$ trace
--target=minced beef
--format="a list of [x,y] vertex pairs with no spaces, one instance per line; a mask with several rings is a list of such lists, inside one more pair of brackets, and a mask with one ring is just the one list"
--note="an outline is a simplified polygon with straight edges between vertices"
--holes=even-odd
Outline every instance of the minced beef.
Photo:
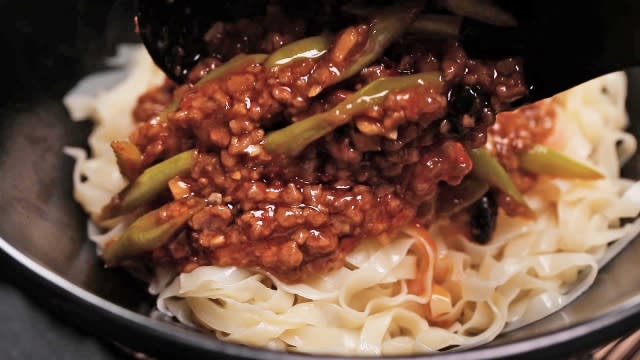
[[[523,106],[514,111],[500,113],[497,117],[495,124],[488,131],[489,138],[488,147],[509,174],[515,185],[521,192],[525,192],[532,188],[537,178],[535,174],[524,171],[519,166],[519,157],[535,145],[544,143],[551,134],[555,126],[555,112],[552,99]],[[527,210],[504,193],[497,193],[498,204],[510,215],[530,215]]]
[[[346,27],[337,34],[329,51],[319,58],[300,60],[268,70],[261,63],[254,63],[217,79],[194,86],[198,80],[222,63],[215,58],[205,59],[191,72],[185,85],[177,86],[169,82],[148,92],[140,98],[134,113],[138,125],[130,140],[141,150],[146,167],[190,148],[198,148],[197,160],[189,174],[181,177],[192,195],[205,199],[208,205],[192,217],[187,228],[165,245],[152,252],[152,262],[175,264],[180,271],[189,271],[200,265],[257,267],[273,273],[287,281],[299,281],[309,274],[330,270],[342,265],[346,254],[364,239],[374,237],[386,242],[403,226],[417,222],[427,225],[433,218],[417,217],[417,209],[435,197],[440,182],[456,186],[473,167],[466,149],[484,146],[488,129],[495,122],[495,113],[508,107],[509,102],[526,94],[519,60],[481,61],[469,59],[459,44],[452,40],[406,41],[392,46],[384,56],[347,81],[331,86],[350,60],[359,56],[369,35],[370,25],[366,23]],[[354,117],[350,122],[306,147],[300,155],[292,157],[269,153],[263,146],[265,137],[269,132],[331,108],[362,87],[380,77],[406,75],[426,71],[441,71],[445,89],[435,89],[425,85],[390,92],[382,104]],[[274,30],[250,19],[215,24],[206,36],[223,60],[241,52],[272,51],[287,43],[305,36],[305,26],[300,21],[281,19],[282,26]],[[177,109],[166,114],[166,121],[159,121],[158,116],[173,99],[180,101]]]

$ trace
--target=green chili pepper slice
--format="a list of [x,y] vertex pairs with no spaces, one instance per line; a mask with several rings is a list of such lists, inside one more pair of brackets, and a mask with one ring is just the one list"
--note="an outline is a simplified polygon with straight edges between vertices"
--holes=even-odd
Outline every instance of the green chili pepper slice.
[[117,163],[120,171],[123,176],[130,181],[133,181],[139,174],[141,167],[142,155],[135,145],[128,141],[113,141],[111,144],[112,149],[116,157]]
[[318,36],[306,38],[293,42],[282,47],[271,54],[264,62],[265,67],[268,69],[278,66],[284,65],[296,60],[303,59],[310,59],[319,57],[325,54],[331,46],[331,37],[327,35]]
[[460,36],[460,29],[462,22],[462,17],[445,15],[421,15],[413,22],[407,31],[420,34],[434,37],[457,38]]
[[523,196],[517,188],[509,175],[497,160],[484,148],[479,148],[468,151],[473,164],[472,174],[478,178],[486,182],[502,191],[508,195],[518,203],[530,209]]
[[171,239],[180,228],[182,228],[191,217],[205,206],[205,201],[199,198],[184,198],[165,205],[142,216],[136,220],[118,237],[107,244],[103,252],[103,258],[109,267],[116,264],[123,259],[153,250],[161,246]]
[[453,214],[471,205],[481,198],[489,189],[489,184],[481,179],[471,176],[466,176],[459,185],[453,186],[445,184],[440,187],[437,194],[436,213],[440,215],[448,215]]
[[353,94],[329,111],[317,114],[271,133],[266,136],[264,145],[266,150],[272,153],[277,153],[292,156],[299,154],[307,145],[327,134],[339,126],[349,122],[352,117],[382,103],[387,94],[391,91],[426,85],[432,86],[437,91],[441,91],[442,85],[439,72],[427,72],[408,76],[388,77],[377,79]]
[[325,85],[325,87],[332,85],[349,78],[356,74],[379,58],[390,44],[403,34],[412,23],[417,12],[416,8],[411,8],[404,10],[400,10],[396,8],[383,10],[375,17],[371,25],[367,42],[357,58],[343,70],[339,76],[333,79],[330,83]]
[[567,178],[595,180],[604,178],[604,175],[597,170],[561,153],[541,145],[536,145],[519,158],[519,164],[521,168],[535,174]]
[[509,13],[497,6],[490,0],[440,0],[446,8],[455,14],[471,18],[483,22],[497,26],[504,27],[514,27],[518,25],[517,20]]
[[[195,88],[203,84],[213,80],[217,79],[241,69],[252,63],[261,63],[269,56],[265,54],[241,54],[234,57],[225,63],[212,70],[195,84]],[[168,114],[177,110],[182,99],[180,97],[172,100],[162,112],[157,116],[161,122],[166,122]]]
[[171,101],[163,111],[158,114],[158,118],[160,122],[166,122],[168,114],[172,112],[175,112],[178,108],[182,99],[180,98],[176,98]]
[[113,199],[103,210],[103,218],[110,218],[124,214],[141,206],[153,200],[161,191],[167,187],[167,182],[174,177],[182,175],[188,172],[196,161],[196,150],[189,150],[172,157],[148,168],[131,184]]
[[[437,37],[458,38],[460,34],[460,28],[462,21],[462,17],[454,15],[430,14],[418,14],[414,22],[408,27],[407,32],[417,33],[428,36]],[[351,4],[349,3],[341,8],[344,12],[364,17],[371,17],[381,10],[373,7],[369,7]]]
[[232,58],[228,61],[212,70],[206,75],[197,82],[195,86],[199,86],[210,81],[220,78],[226,75],[243,68],[247,66],[252,63],[261,63],[267,59],[268,55],[264,54],[241,54]]

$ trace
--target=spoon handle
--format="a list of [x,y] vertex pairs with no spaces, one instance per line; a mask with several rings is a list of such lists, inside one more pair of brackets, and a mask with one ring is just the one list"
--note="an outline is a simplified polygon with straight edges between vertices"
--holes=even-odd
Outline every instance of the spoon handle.
[[475,51],[483,56],[521,55],[524,59],[524,70],[527,83],[530,87],[527,102],[546,98],[603,74],[640,64],[640,0],[595,0],[573,1],[551,0],[529,0],[527,1],[503,1],[499,4],[509,11],[517,18],[519,26],[511,29],[483,28],[477,24],[469,24],[463,28],[463,41],[470,51]]

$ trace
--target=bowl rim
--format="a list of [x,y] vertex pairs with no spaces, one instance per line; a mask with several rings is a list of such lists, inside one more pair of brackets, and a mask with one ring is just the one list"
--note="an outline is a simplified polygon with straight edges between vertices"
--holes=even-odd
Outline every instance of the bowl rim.
[[[163,356],[173,349],[184,356],[184,351],[201,354],[209,354],[216,353],[238,358],[286,359],[290,360],[317,359],[342,359],[346,356],[317,355],[290,353],[250,347],[227,342],[149,317],[117,305],[82,288],[59,275],[29,257],[0,237],[0,249],[24,269],[27,269],[31,280],[44,285],[41,289],[49,296],[59,296],[73,305],[70,309],[66,309],[66,315],[76,316],[75,320],[79,320],[79,327],[126,346],[132,346],[127,340],[137,339],[141,348],[133,350],[157,354],[158,344],[163,344]],[[586,345],[596,346],[634,328],[640,321],[640,293],[626,301],[619,307],[600,316],[581,323],[566,326],[558,330],[521,340],[501,344],[441,353],[409,356],[392,356],[388,359],[412,359],[423,358],[443,360],[458,359],[492,359],[513,357],[519,355],[536,356],[553,353],[566,353],[576,350],[583,350]],[[102,326],[92,326],[88,329],[86,321],[80,321],[88,318],[95,324],[97,319]],[[380,357],[357,357],[363,359],[377,359]],[[122,326],[126,326],[127,331],[122,331]]]

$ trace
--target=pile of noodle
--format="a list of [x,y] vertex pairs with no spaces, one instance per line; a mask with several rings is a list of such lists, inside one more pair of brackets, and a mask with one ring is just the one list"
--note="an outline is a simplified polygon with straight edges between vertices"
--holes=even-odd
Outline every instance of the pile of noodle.
[[[502,331],[524,325],[554,312],[575,298],[593,282],[599,267],[631,240],[640,229],[638,220],[621,226],[621,218],[636,218],[640,210],[640,183],[620,178],[619,168],[636,150],[636,140],[623,130],[628,121],[625,109],[626,79],[624,73],[614,73],[592,81],[553,98],[557,116],[555,132],[547,144],[599,169],[607,177],[598,181],[569,180],[541,177],[532,190],[526,193],[526,199],[537,215],[536,219],[510,218],[500,212],[495,233],[488,245],[479,245],[449,231],[446,219],[435,224],[428,230],[437,246],[435,252],[422,234],[409,227],[386,246],[377,241],[364,241],[348,258],[343,268],[299,284],[285,284],[269,274],[233,267],[202,266],[189,273],[177,274],[158,268],[149,290],[158,294],[157,304],[160,311],[174,316],[182,323],[210,329],[221,339],[253,346],[313,353],[380,355],[420,353],[438,350],[454,345],[473,346],[489,342]],[[109,144],[113,140],[126,138],[133,128],[131,111],[139,94],[164,80],[143,50],[135,47],[123,47],[115,62],[121,69],[91,76],[83,81],[64,99],[74,120],[94,119],[96,126],[89,139],[91,158],[81,149],[69,148],[64,151],[76,159],[74,178],[75,197],[93,216],[127,183],[120,175]],[[416,277],[416,245],[425,246],[429,258],[425,294],[419,296],[408,294],[406,280]],[[90,236],[100,247],[124,228],[126,224],[112,224],[109,232],[102,234],[90,223]],[[434,281],[449,292],[450,300],[431,289]]]

